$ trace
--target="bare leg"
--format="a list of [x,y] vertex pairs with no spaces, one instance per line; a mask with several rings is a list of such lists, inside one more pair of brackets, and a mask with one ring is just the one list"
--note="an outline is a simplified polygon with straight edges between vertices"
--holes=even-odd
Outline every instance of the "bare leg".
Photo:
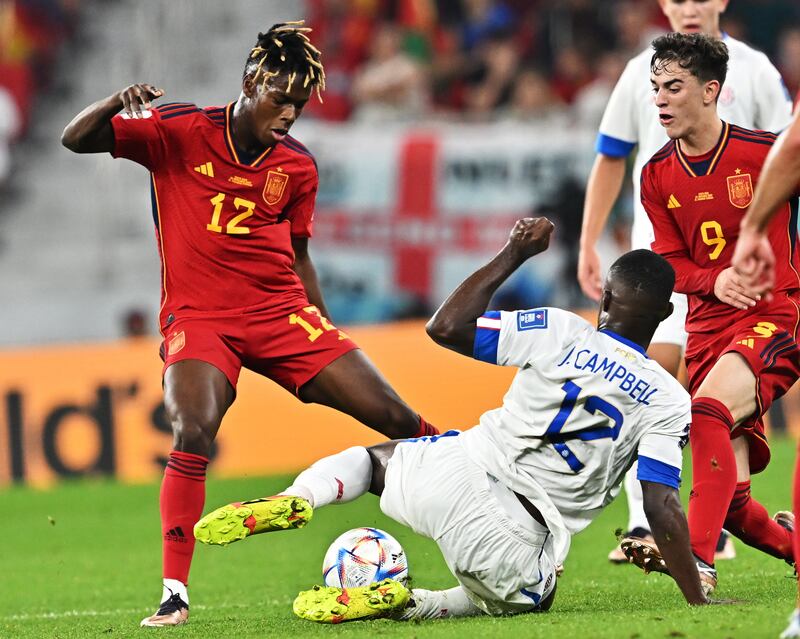
[[164,378],[164,397],[167,416],[172,427],[174,439],[173,448],[178,451],[207,456],[225,413],[234,400],[234,391],[224,374],[218,369],[210,364],[197,360],[184,360],[174,364],[167,369]]
[[400,439],[416,436],[420,429],[420,416],[403,401],[361,350],[353,350],[328,365],[300,389],[298,395],[302,401],[316,403],[328,406],[352,416],[360,422],[392,439]]
[[141,625],[152,626],[178,625],[187,621],[189,600],[187,584],[195,543],[192,529],[202,514],[205,495],[205,476],[210,448],[218,430],[223,416],[233,400],[234,392],[223,373],[210,364],[196,360],[186,360],[174,364],[167,369],[164,379],[164,396],[166,412],[173,430],[173,449],[169,455],[160,492],[163,562],[163,583],[162,604],[156,614],[143,620]]

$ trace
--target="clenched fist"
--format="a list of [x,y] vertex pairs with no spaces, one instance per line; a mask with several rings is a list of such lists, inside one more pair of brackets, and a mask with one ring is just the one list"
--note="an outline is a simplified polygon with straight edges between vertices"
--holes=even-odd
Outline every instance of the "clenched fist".
[[521,262],[544,251],[548,248],[551,234],[555,226],[545,217],[525,218],[517,221],[510,234],[507,247]]

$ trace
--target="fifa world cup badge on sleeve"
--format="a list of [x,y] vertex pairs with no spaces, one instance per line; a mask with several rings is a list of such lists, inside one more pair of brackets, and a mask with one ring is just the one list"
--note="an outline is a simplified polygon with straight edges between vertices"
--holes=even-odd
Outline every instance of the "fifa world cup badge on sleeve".
[[271,206],[276,204],[281,200],[290,177],[279,168],[276,172],[272,170],[268,171],[265,186],[263,192],[263,197],[266,203]]
[[750,204],[753,198],[753,186],[750,174],[740,174],[740,169],[736,169],[737,174],[732,176],[726,176],[729,199],[732,205],[738,208],[747,208]]
[[517,327],[519,331],[535,329],[547,328],[548,324],[548,317],[546,309],[540,309],[536,310],[519,312],[517,316]]

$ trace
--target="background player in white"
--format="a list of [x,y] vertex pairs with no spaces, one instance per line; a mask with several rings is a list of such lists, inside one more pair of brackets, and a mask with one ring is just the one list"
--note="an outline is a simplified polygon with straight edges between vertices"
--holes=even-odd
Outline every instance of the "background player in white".
[[578,316],[552,307],[513,312],[485,311],[494,292],[522,263],[547,248],[553,225],[544,218],[527,218],[516,223],[503,250],[455,289],[427,325],[428,334],[442,346],[490,363],[520,368],[500,408],[487,412],[471,430],[347,450],[321,460],[299,475],[280,496],[225,506],[205,516],[194,529],[197,540],[223,545],[257,532],[303,526],[315,507],[352,500],[368,491],[381,495],[381,508],[389,516],[437,542],[459,586],[446,591],[408,590],[390,580],[370,588],[319,588],[299,594],[294,607],[300,617],[328,623],[398,612],[403,619],[529,612],[550,608],[556,587],[555,569],[567,555],[571,536],[586,527],[618,493],[623,476],[637,455],[646,508],[654,535],[686,600],[693,605],[707,603],[689,545],[687,524],[678,497],[682,450],[688,435],[691,400],[679,383],[644,353],[656,326],[670,314],[674,272],[665,259],[645,249],[624,254],[611,268],[602,294],[597,329]]
[[[639,185],[642,166],[669,140],[654,111],[649,68],[652,49],[648,48],[628,63],[611,96],[601,123],[596,145],[597,155],[587,186],[579,253],[578,278],[584,294],[597,301],[601,293],[601,266],[596,247],[612,208],[622,188],[628,155],[636,148],[633,169],[634,215],[631,239],[631,248],[649,248],[653,238],[652,226],[640,201]],[[719,18],[728,6],[728,0],[659,0],[659,4],[673,31],[684,33],[698,32],[725,40],[730,56],[728,77],[721,90],[718,106],[720,117],[731,123],[752,129],[781,131],[791,118],[791,100],[778,72],[765,55],[722,32]],[[658,327],[647,353],[673,375],[677,375],[687,337],[684,326],[687,308],[686,296],[674,293],[672,300],[676,312]],[[648,538],[649,532],[634,467],[626,478],[625,485],[629,510],[628,534]],[[617,546],[609,555],[609,560],[616,562],[627,561]],[[726,550],[715,557],[719,559],[732,557],[734,547],[728,542]]]

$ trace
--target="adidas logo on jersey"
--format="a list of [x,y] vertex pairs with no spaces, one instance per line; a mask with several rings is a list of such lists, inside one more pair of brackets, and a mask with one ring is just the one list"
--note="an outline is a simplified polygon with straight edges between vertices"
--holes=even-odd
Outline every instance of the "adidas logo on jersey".
[[754,339],[752,338],[746,338],[737,342],[738,345],[741,345],[746,346],[753,350],[754,346]]
[[682,206],[681,205],[673,194],[671,194],[668,200],[668,201],[667,205],[669,209],[679,208]]
[[207,163],[194,167],[194,171],[213,178],[214,176],[214,172],[213,167],[211,162],[205,162]]

